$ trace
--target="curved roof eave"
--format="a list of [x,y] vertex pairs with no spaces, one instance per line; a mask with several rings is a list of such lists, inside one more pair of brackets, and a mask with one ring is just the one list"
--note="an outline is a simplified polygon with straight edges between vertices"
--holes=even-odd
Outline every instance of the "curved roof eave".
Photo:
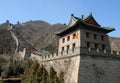
[[92,18],[96,23],[99,27],[101,25],[96,21],[92,15],[92,13],[90,13],[90,15],[84,18],[83,21],[86,21]]
[[55,33],[57,35],[59,35],[65,32],[65,31],[70,29],[75,26],[78,22],[78,20],[74,25],[70,26],[68,26],[64,29],[60,31]]
[[105,27],[96,26],[89,24],[88,24],[83,21],[80,22],[88,26],[96,28],[101,30],[105,30],[107,33],[115,30],[115,28]]

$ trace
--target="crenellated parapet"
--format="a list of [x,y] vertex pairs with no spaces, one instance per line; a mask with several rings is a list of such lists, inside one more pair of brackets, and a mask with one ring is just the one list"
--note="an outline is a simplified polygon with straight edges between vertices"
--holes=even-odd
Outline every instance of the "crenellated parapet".
[[80,47],[76,47],[78,48],[70,49],[71,50],[61,52],[55,53],[52,55],[53,54],[49,55],[41,56],[42,57],[42,61],[46,61],[50,60],[59,59],[71,57],[78,56],[80,55]]
[[120,58],[120,52],[116,51],[109,50],[103,49],[105,50],[100,49],[96,49],[92,48],[81,47],[80,50],[80,55],[86,55],[90,56],[101,57],[114,58]]
[[39,61],[48,61],[53,60],[66,58],[70,57],[81,56],[89,56],[98,57],[113,58],[120,58],[120,52],[108,50],[104,50],[91,48],[83,47],[77,47],[73,49],[71,49],[67,51],[60,52],[48,55],[37,55],[31,54],[31,58],[34,59],[38,60]]

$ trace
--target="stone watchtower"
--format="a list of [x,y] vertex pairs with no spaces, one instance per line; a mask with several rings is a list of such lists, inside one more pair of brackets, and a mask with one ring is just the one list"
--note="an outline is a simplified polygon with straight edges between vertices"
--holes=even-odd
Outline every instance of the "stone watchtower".
[[78,47],[83,48],[81,47],[85,48],[83,47],[88,48],[99,49],[104,50],[104,49],[108,50],[112,50],[111,49],[109,41],[109,38],[107,34],[108,33],[116,29],[112,28],[106,27],[101,27],[96,21],[92,15],[91,13],[88,17],[84,18],[82,15],[82,18],[75,17],[72,13],[70,21],[67,27],[66,29],[65,27],[65,29],[61,31],[56,33],[56,35],[60,37],[59,42],[59,46],[58,50],[59,54],[60,52],[62,53],[64,51],[68,51],[70,49],[74,50],[74,48]]
[[67,83],[119,83],[120,81],[120,52],[118,52],[112,51],[110,46],[108,33],[116,29],[112,28],[106,27],[101,27],[96,21],[92,15],[92,14],[85,18],[82,15],[82,18],[75,17],[72,13],[70,21],[67,27],[63,29],[63,30],[56,33],[57,36],[59,36],[59,44],[57,44],[58,48],[58,53],[51,54],[45,55],[41,57],[34,54],[32,58],[34,58],[40,61],[47,67],[53,66],[53,67],[57,72],[61,71],[65,72],[64,75],[64,82]]

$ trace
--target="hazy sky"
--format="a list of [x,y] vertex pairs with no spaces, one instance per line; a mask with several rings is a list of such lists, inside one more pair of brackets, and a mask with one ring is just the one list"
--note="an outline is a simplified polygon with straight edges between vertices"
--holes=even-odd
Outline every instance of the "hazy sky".
[[68,24],[71,16],[71,14],[73,14],[78,17],[81,17],[82,13],[84,16],[88,16],[91,11],[93,15],[97,21],[101,26],[110,27],[112,27],[116,29],[116,31],[110,33],[109,35],[112,36],[120,37],[120,0],[0,0],[0,23],[2,23],[8,20],[12,23],[15,24],[17,21],[24,22],[31,20],[42,20],[47,22],[51,24],[60,23],[64,23]]

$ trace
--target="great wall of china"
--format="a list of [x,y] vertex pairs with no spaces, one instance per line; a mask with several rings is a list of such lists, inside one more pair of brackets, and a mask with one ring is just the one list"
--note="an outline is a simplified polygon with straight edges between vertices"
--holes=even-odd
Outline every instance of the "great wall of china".
[[53,66],[56,71],[58,72],[62,71],[65,72],[64,79],[65,79],[65,83],[100,83],[111,83],[116,82],[114,83],[119,83],[119,77],[120,69],[119,71],[120,65],[120,52],[107,50],[103,50],[88,48],[82,47],[80,48],[81,47],[77,48],[62,52],[63,53],[55,53],[52,55],[47,55],[43,56],[31,54],[31,56],[30,58],[34,60],[37,60],[44,65],[48,69],[51,67],[49,66]]
[[[76,47],[73,49],[69,49],[69,50],[56,53],[52,54],[41,55],[37,55],[33,53],[31,53],[31,56],[29,58],[33,60],[38,60],[39,63],[44,65],[47,68],[45,69],[50,69],[51,65],[58,73],[61,71],[65,72],[64,73],[64,82],[67,83],[119,83],[120,81],[120,52],[109,50],[104,50],[92,48],[82,47]],[[26,55],[26,51],[27,52],[26,48],[23,49],[23,51],[19,51],[17,46],[16,48],[16,49],[18,53],[17,53],[23,60]],[[10,31],[13,37],[16,42],[16,47],[19,43],[19,41],[12,31]]]
[[[58,73],[63,70],[64,74],[65,83],[99,83],[99,82],[102,83],[119,83],[120,79],[119,81],[120,69],[119,71],[120,65],[120,52],[108,50],[103,50],[90,48],[82,47],[76,47],[78,48],[70,49],[68,51],[64,51],[60,53],[56,53],[48,55],[40,56],[42,55],[36,55],[32,53],[31,54],[30,58],[33,60],[37,60],[47,68],[45,69],[49,69],[52,66]],[[23,51],[18,51],[19,56],[23,59],[25,56],[26,52],[26,48],[24,48]],[[12,35],[12,37],[14,33],[11,33]],[[18,37],[14,37],[16,39]],[[15,39],[16,42],[17,44],[17,42]]]
[[35,59],[42,62],[43,61],[47,61],[51,60],[60,59],[64,58],[77,56],[84,55],[92,56],[99,57],[115,58],[120,58],[120,52],[116,51],[108,50],[103,50],[90,48],[82,47],[77,48],[79,47],[72,49],[71,49],[67,51],[64,51],[60,53],[55,53],[52,55],[53,54],[49,55],[43,55],[45,56],[39,55],[35,55],[32,53],[30,58],[33,59]]

